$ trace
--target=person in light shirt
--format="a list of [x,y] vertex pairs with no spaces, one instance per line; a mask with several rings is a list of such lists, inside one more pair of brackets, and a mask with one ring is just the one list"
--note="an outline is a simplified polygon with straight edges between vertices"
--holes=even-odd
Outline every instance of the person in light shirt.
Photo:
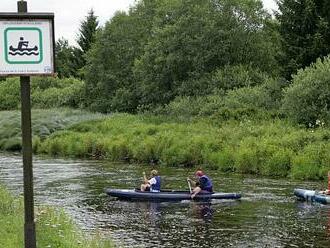
[[161,178],[158,174],[158,171],[156,170],[152,170],[150,174],[151,174],[150,179],[147,178],[145,172],[143,172],[143,178],[144,182],[145,183],[141,184],[140,190],[141,188],[141,191],[160,192],[161,184]]

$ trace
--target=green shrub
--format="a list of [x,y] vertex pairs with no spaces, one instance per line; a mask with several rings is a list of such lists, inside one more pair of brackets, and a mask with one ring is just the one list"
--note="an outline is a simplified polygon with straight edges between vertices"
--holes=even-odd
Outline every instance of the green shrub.
[[[67,107],[78,107],[82,104],[84,83],[78,79],[70,78],[63,79],[48,77],[33,77],[31,81],[31,99],[32,107],[37,108]],[[20,108],[20,85],[19,78],[9,78],[4,81],[0,81],[0,110],[12,110]]]
[[33,107],[42,108],[67,107],[72,107],[77,108],[82,104],[83,92],[84,83],[78,79],[70,78],[65,79],[53,78],[36,78],[32,83],[33,90],[32,91],[32,101]]
[[324,143],[318,143],[316,144],[310,144],[306,146],[303,150],[294,157],[292,162],[291,177],[298,179],[320,179],[324,178],[326,174],[324,172],[328,169],[330,169],[330,165],[328,163],[328,159],[327,159],[329,151],[329,145]]
[[20,83],[18,78],[9,78],[4,81],[0,81],[0,110],[9,110],[18,109],[20,106]]
[[126,139],[122,137],[118,137],[117,139],[110,139],[107,143],[108,151],[107,158],[108,158],[114,161],[128,160],[133,157],[133,156],[129,147],[129,141]]
[[[237,121],[231,120],[226,122],[210,119],[196,118],[192,121],[181,121],[165,116],[115,114],[108,117],[78,111],[64,110],[57,111],[51,110],[33,111],[33,150],[39,153],[46,153],[52,155],[67,156],[83,158],[108,159],[116,161],[121,160],[144,163],[157,163],[170,166],[203,166],[220,170],[224,172],[234,172],[265,175],[270,176],[285,176],[289,175],[295,178],[309,178],[314,179],[323,178],[330,167],[329,142],[330,132],[327,128],[309,129],[293,126],[290,122],[281,120],[268,121],[262,120],[258,121],[246,120]],[[11,149],[17,145],[14,141],[20,141],[19,116],[19,111],[11,112],[0,112],[0,146],[3,150],[5,146]]]
[[111,107],[112,111],[127,112],[133,113],[136,112],[137,104],[136,93],[128,88],[121,88],[117,89],[114,95],[111,100]]
[[159,107],[150,112],[154,114],[170,115],[177,118],[187,118],[191,117],[196,116],[199,114],[200,110],[204,104],[204,98],[199,97],[181,96],[176,98],[168,104],[163,107]]
[[262,174],[269,176],[272,176],[285,177],[289,174],[291,167],[291,161],[293,156],[293,152],[291,150],[287,149],[279,149],[278,151],[274,152],[270,158],[266,161],[265,162]]
[[226,107],[229,109],[249,108],[254,109],[261,109],[265,110],[267,105],[267,100],[268,102],[269,98],[267,94],[263,89],[262,87],[245,87],[241,88],[229,91],[225,98],[224,105]]
[[244,65],[236,65],[232,66],[228,65],[222,68],[217,70],[213,75],[212,80],[216,88],[225,90],[225,91],[243,87],[251,87],[263,84],[264,82],[268,80],[269,76],[257,69]]
[[241,142],[237,151],[235,155],[235,170],[240,173],[247,174],[259,174],[260,170],[260,159],[258,155],[258,150],[257,145],[258,141],[254,138],[253,137],[249,137],[241,141]]
[[218,152],[214,152],[207,155],[206,158],[207,167],[215,169],[218,169],[223,172],[231,172],[235,171],[234,162],[235,164],[234,151],[228,148]]
[[315,180],[320,178],[319,171],[319,164],[316,158],[314,157],[315,158],[308,156],[311,154],[300,154],[295,157],[294,156],[291,174],[292,177],[298,179],[313,179]]
[[297,74],[293,78],[292,83],[285,91],[282,108],[284,113],[296,122],[304,124],[307,126],[326,125],[330,118],[330,57],[326,57],[323,61],[319,59],[317,62],[308,67],[303,70],[299,70]]
[[20,137],[13,137],[8,139],[4,142],[3,146],[3,150],[10,151],[20,151],[22,148],[22,141]]

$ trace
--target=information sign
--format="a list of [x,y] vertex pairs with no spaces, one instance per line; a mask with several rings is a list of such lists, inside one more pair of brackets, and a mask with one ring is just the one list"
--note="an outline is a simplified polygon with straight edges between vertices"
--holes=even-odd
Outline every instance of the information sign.
[[0,76],[16,75],[31,75],[54,74],[54,40],[53,19],[36,19],[39,17],[28,19],[17,19],[2,17],[0,13]]

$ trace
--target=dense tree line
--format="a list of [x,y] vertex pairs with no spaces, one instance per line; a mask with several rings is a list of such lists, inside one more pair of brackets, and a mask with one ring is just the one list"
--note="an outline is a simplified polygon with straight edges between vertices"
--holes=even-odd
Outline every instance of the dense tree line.
[[134,111],[138,108],[152,108],[160,104],[167,104],[177,96],[188,95],[206,95],[212,93],[215,89],[222,88],[221,81],[217,76],[224,67],[242,65],[250,69],[276,75],[278,70],[276,58],[277,50],[276,37],[269,26],[271,19],[270,15],[263,9],[260,1],[234,1],[224,0],[212,1],[184,0],[168,1],[151,1],[145,0],[140,2],[127,13],[119,13],[109,21],[98,35],[95,44],[89,54],[85,73],[86,77],[86,85],[90,96],[88,105],[95,107],[95,110],[106,112],[116,110],[123,111]]
[[283,76],[290,78],[292,74],[296,74],[297,70],[308,66],[318,58],[328,55],[330,52],[330,5],[329,1],[325,0],[278,0],[279,12],[276,16],[280,24],[279,27],[279,32],[281,36],[283,51],[283,55],[280,60],[283,64]]
[[[190,99],[202,97],[229,98],[233,100],[223,100],[221,104],[231,111],[244,108],[241,103],[248,103],[257,108],[264,104],[264,109],[281,111],[299,122],[314,122],[320,118],[318,114],[304,119],[293,117],[293,108],[287,105],[299,106],[297,102],[290,98],[297,81],[302,82],[301,76],[294,77],[298,70],[307,67],[330,52],[329,5],[326,0],[278,0],[279,10],[273,17],[263,8],[261,0],[140,0],[127,12],[118,12],[102,27],[98,29],[98,21],[92,10],[81,24],[77,41],[79,48],[71,46],[64,40],[57,41],[57,66],[60,77],[79,77],[84,79],[84,106],[95,111],[106,112],[120,111],[129,112],[158,109],[169,104],[173,101],[178,102],[185,98]],[[327,116],[328,110],[326,103],[330,100],[326,97],[316,108],[323,108],[322,117]],[[252,104],[257,94],[258,104]],[[305,101],[314,104],[314,98]],[[289,85],[290,89],[282,90]]]

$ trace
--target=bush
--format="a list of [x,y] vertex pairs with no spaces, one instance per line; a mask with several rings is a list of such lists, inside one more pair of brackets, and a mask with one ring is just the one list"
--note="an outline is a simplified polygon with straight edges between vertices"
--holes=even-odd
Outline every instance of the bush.
[[4,81],[0,81],[0,110],[9,110],[18,109],[20,106],[20,83],[18,78],[8,78],[8,79]]
[[265,163],[263,170],[263,174],[268,176],[272,176],[285,177],[289,174],[291,167],[291,161],[293,156],[293,152],[291,150],[284,148],[285,149],[280,149],[273,154]]
[[70,78],[63,79],[55,78],[36,78],[32,83],[32,103],[33,107],[42,108],[67,107],[77,108],[82,105],[84,83],[78,79]]
[[206,97],[199,97],[181,96],[176,98],[168,104],[163,107],[159,107],[155,109],[152,113],[157,114],[170,115],[177,118],[182,118],[180,117],[187,118],[195,116],[199,114],[202,107],[205,103]]
[[221,89],[225,90],[225,91],[243,87],[251,87],[263,84],[268,80],[269,76],[259,70],[246,65],[237,65],[233,66],[227,65],[222,68],[217,70],[213,73],[212,80],[215,88]]
[[[82,105],[83,91],[84,82],[73,78],[62,79],[49,77],[33,77],[31,81],[31,99],[32,107],[37,108],[67,107],[77,108]],[[20,108],[20,83],[18,78],[9,78],[4,81],[0,81],[0,110],[14,110]]]
[[266,92],[260,87],[245,87],[241,88],[229,91],[225,98],[224,105],[226,107],[229,109],[249,108],[254,109],[260,109],[265,110],[267,106],[267,102],[269,98]]
[[328,153],[330,148],[329,144],[321,143],[311,144],[307,145],[304,149],[293,158],[291,173],[291,177],[298,179],[311,179],[315,180],[324,178],[326,175],[326,171],[330,170],[329,157]]
[[12,137],[5,141],[3,145],[3,149],[7,151],[20,151],[22,148],[22,141],[20,137]]
[[305,124],[307,126],[314,126],[317,124],[322,125],[330,120],[330,57],[326,57],[323,61],[320,59],[315,63],[303,70],[300,70],[293,78],[292,84],[285,91],[282,108],[284,113],[297,123]]
[[229,148],[227,148],[223,150],[218,152],[211,153],[206,156],[208,167],[216,169],[218,169],[223,172],[231,172],[235,171],[234,162],[235,164],[234,151]]
[[214,91],[212,95],[202,96],[181,96],[176,98],[171,102],[163,107],[159,107],[149,112],[155,114],[170,115],[179,119],[185,119],[193,117],[208,117],[210,116],[223,121],[232,119],[236,120],[255,119],[263,119],[268,118],[275,113],[276,117],[278,114],[276,108],[278,108],[281,95],[282,86],[278,81],[269,79],[264,85],[252,87],[250,86],[238,88],[225,92],[221,90]]

